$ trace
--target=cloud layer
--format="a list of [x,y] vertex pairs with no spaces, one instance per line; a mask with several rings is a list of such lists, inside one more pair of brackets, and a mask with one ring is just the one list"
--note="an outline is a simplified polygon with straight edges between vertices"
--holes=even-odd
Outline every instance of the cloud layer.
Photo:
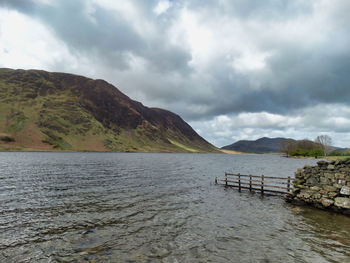
[[321,133],[332,135],[335,142],[341,146],[350,146],[350,138],[346,135],[350,130],[349,120],[350,82],[350,36],[347,32],[350,24],[350,3],[346,0],[316,0],[306,1],[292,0],[282,1],[270,0],[258,2],[250,0],[194,1],[185,0],[119,1],[97,0],[0,0],[0,67],[39,68],[54,71],[63,71],[81,74],[96,78],[102,78],[114,84],[129,96],[147,105],[167,108],[178,113],[198,130],[201,135],[215,144],[221,146],[243,138],[252,139],[261,136],[282,136],[312,139]]

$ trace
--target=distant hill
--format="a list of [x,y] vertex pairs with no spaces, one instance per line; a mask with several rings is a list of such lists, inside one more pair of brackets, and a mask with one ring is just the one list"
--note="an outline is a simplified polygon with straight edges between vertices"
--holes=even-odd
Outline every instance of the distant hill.
[[[308,140],[297,140],[286,138],[272,138],[265,137],[255,140],[241,140],[229,145],[222,147],[221,149],[234,151],[246,153],[279,153],[281,144],[289,140],[300,143],[306,141],[310,143],[314,143],[312,141]],[[349,152],[350,150],[350,149],[346,148],[342,148],[333,146],[331,148],[332,151],[340,152]]]
[[80,76],[63,73],[54,73],[38,70],[24,70],[0,69],[0,150],[57,150],[80,151],[121,151],[144,152],[218,152],[218,149],[199,136],[181,117],[169,111],[157,108],[149,108],[136,101],[132,100],[112,85],[103,80],[95,80]]
[[234,143],[233,144],[222,147],[222,149],[231,150],[240,152],[251,153],[278,153],[281,142],[289,140],[290,139],[284,138],[272,138],[264,137],[254,141],[250,140],[241,140]]

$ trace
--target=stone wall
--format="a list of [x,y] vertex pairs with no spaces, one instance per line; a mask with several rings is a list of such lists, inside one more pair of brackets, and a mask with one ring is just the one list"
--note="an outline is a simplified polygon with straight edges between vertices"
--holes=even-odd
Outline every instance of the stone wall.
[[323,161],[319,161],[316,166],[306,166],[302,169],[298,169],[295,175],[293,193],[287,197],[287,201],[299,204],[308,204],[318,208],[327,209],[350,215],[350,158],[348,159],[340,160],[329,162]]

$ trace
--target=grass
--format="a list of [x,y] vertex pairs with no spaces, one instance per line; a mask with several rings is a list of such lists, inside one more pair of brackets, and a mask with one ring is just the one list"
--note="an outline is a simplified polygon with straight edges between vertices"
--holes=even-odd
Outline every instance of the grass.
[[350,158],[350,155],[347,155],[343,156],[330,156],[324,157],[328,160],[340,160],[348,158]]
[[145,121],[135,128],[119,127],[119,124],[110,119],[98,121],[94,110],[85,106],[93,101],[81,99],[82,95],[75,86],[80,85],[79,78],[68,80],[63,76],[52,73],[43,74],[38,71],[17,71],[9,69],[0,69],[0,150],[19,150],[24,151],[28,150],[53,151],[99,151],[162,152],[207,152],[216,150],[201,142],[191,141],[177,130],[163,129],[157,125],[153,125]]
[[198,153],[199,151],[197,150],[184,145],[176,141],[169,139],[168,139],[172,144],[180,148],[189,152]]
[[234,151],[232,150],[220,149],[221,152],[228,154],[242,154],[242,152]]

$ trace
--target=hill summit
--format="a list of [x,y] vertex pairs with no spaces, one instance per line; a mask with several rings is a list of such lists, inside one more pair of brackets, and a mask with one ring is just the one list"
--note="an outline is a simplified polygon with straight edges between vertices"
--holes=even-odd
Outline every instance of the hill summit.
[[120,151],[143,152],[218,152],[217,148],[210,144],[200,136],[179,116],[169,111],[157,108],[151,108],[144,106],[139,102],[133,100],[121,92],[117,88],[103,80],[95,80],[81,76],[63,73],[52,73],[40,70],[24,70],[0,69],[0,150],[59,150],[82,151]]
[[241,140],[229,145],[222,147],[222,149],[230,150],[248,153],[276,153],[280,152],[280,146],[283,141],[287,141],[291,139],[283,138],[272,138],[264,137],[256,140]]

